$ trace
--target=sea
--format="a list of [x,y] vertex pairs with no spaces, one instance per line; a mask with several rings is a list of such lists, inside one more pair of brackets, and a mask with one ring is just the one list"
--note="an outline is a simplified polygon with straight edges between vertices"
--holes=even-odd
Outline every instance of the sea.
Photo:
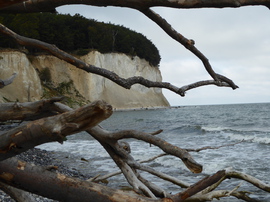
[[[154,132],[162,128],[163,132],[157,136],[172,144],[184,149],[196,149],[208,146],[215,147],[217,149],[209,149],[190,153],[196,161],[203,165],[203,172],[199,174],[191,173],[178,158],[171,156],[163,156],[145,164],[157,170],[165,173],[191,184],[195,183],[201,179],[218,171],[223,169],[230,168],[251,175],[268,184],[270,180],[270,103],[258,103],[254,104],[203,105],[193,106],[184,106],[161,109],[157,109],[126,111],[115,111],[111,117],[100,124],[104,129],[111,131],[116,131],[130,129],[146,132]],[[46,143],[37,147],[43,149],[50,151],[55,151],[61,158],[65,158],[71,169],[87,171],[92,176],[108,174],[119,170],[118,168],[100,144],[87,133],[83,132],[70,136],[62,145],[58,143]],[[229,179],[221,183],[217,190],[232,190],[239,186],[238,190],[250,192],[249,196],[259,201],[270,202],[270,193],[262,191],[249,183],[235,179]],[[139,161],[148,159],[157,155],[164,153],[159,148],[139,140],[133,139],[126,139],[131,147],[131,155]],[[170,193],[174,194],[184,190],[179,187],[169,182],[165,181],[145,172],[141,172],[142,176],[161,187]],[[108,179],[108,185],[115,188],[128,187],[128,184],[122,175],[118,175]],[[242,201],[233,197],[225,197],[217,201],[224,202],[231,202]]]

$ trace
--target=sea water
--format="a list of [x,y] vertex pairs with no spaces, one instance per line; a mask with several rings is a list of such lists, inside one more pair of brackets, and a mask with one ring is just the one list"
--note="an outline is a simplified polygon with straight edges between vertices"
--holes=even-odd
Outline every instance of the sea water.
[[[115,131],[129,129],[133,129],[145,132],[153,132],[160,129],[164,129],[162,133],[157,136],[172,144],[185,149],[195,149],[207,146],[216,147],[231,144],[235,145],[200,151],[191,153],[195,160],[204,166],[202,174],[192,174],[178,158],[170,156],[164,156],[146,164],[157,170],[173,176],[191,184],[199,180],[220,170],[232,167],[234,170],[246,173],[255,177],[268,184],[270,179],[270,103],[261,103],[257,104],[212,105],[206,106],[186,106],[175,108],[149,110],[114,112],[110,118],[100,123],[106,130]],[[42,145],[38,148],[54,151],[61,152],[61,155],[66,155],[71,167],[75,169],[80,169],[93,175],[110,173],[119,170],[103,148],[88,134],[83,132],[78,134],[70,136],[64,144],[52,143]],[[162,153],[162,151],[157,147],[141,141],[133,139],[127,140],[131,147],[131,153],[134,158],[138,160],[144,160]],[[239,189],[251,192],[250,196],[262,201],[270,201],[270,194],[262,191],[248,183],[244,182]],[[179,187],[144,172],[141,173],[144,177],[160,186],[169,192],[174,193],[181,191]],[[109,186],[116,187],[126,186],[128,185],[122,175],[109,179]],[[222,183],[219,189],[233,190],[241,181],[234,179],[230,179]],[[241,201],[232,197],[219,200],[224,202],[235,201]]]

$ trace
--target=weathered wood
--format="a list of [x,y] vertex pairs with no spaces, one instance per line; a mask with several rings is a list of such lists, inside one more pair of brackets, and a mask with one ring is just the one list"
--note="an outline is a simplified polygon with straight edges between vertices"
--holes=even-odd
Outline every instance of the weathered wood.
[[191,172],[198,173],[202,172],[203,166],[195,161],[192,157],[187,151],[183,149],[173,145],[160,138],[144,132],[132,130],[128,130],[113,132],[106,131],[99,127],[94,127],[90,129],[89,128],[89,133],[95,136],[99,135],[99,137],[103,137],[103,139],[116,140],[114,141],[126,138],[133,138],[144,141],[157,146],[165,152],[169,154],[177,157],[181,159],[182,161]]
[[11,158],[0,162],[0,180],[12,186],[49,198],[60,201],[68,202],[72,202],[76,201],[81,202],[87,202],[92,201],[99,202],[109,202],[116,201],[120,202],[135,201],[148,202],[155,201],[160,202],[168,200],[166,199],[157,199],[155,200],[135,194],[131,192],[126,192],[119,190],[117,190],[91,182],[89,182],[66,176],[62,174],[55,172],[49,171],[44,167],[38,166],[34,166],[30,163],[24,162],[19,160],[15,158]]
[[13,199],[17,202],[36,202],[36,200],[34,196],[30,193],[20,189],[18,189],[7,184],[2,182],[0,182],[0,188]]
[[2,80],[4,79],[0,79],[0,89],[5,87],[6,86],[11,84],[16,77],[17,75],[17,73],[13,73],[11,77],[7,79]]
[[174,202],[181,202],[190,197],[203,190],[208,187],[217,182],[223,178],[225,179],[226,175],[226,174],[225,170],[220,170],[222,171],[219,171],[213,175],[211,176],[209,176],[201,180],[188,188],[184,191],[179,193],[179,194],[174,195],[172,198]]
[[[132,186],[137,193],[143,192],[146,195],[152,197],[164,195],[162,197],[170,195],[164,191],[150,183],[145,184],[147,181],[142,178],[136,170],[137,169],[143,170],[158,176],[181,186],[187,187],[188,185],[167,175],[155,171],[149,167],[143,166],[136,162],[130,154],[130,153],[121,147],[118,143],[119,139],[128,138],[134,138],[148,142],[155,145],[159,147],[164,151],[170,154],[180,158],[191,171],[197,173],[202,171],[202,165],[198,164],[192,157],[188,152],[180,148],[170,144],[160,138],[154,136],[162,131],[158,131],[152,134],[145,133],[138,131],[133,130],[129,130],[114,132],[107,131],[102,128],[98,126],[85,130],[92,136],[103,146],[121,170],[127,180]],[[64,112],[72,110],[72,109],[60,103],[55,103],[56,107],[60,112]],[[155,196],[152,194],[155,193]]]
[[12,38],[19,44],[23,46],[28,46],[43,50],[50,53],[58,58],[63,60],[86,72],[96,74],[104,77],[124,88],[129,89],[135,84],[140,84],[148,88],[153,87],[164,88],[176,93],[181,96],[185,96],[185,92],[194,88],[207,85],[213,85],[225,87],[231,87],[227,83],[213,80],[209,80],[197,82],[180,88],[173,85],[167,82],[163,82],[151,81],[140,76],[136,76],[125,79],[125,78],[119,76],[119,75],[112,71],[89,64],[88,64],[72,55],[65,52],[61,50],[54,45],[49,44],[38,40],[25,37],[17,34],[6,27],[0,23],[0,33]]
[[[96,6],[110,6],[125,7],[137,9],[140,8],[140,9],[145,8],[145,9],[158,6],[176,8],[219,8],[230,7],[237,8],[243,6],[258,5],[262,5],[270,8],[270,0],[243,0],[239,1],[233,0],[203,0],[205,1],[197,0],[191,0],[187,1],[181,0],[98,0],[100,1],[92,0],[80,0],[80,4]],[[27,1],[23,4],[15,5],[11,7],[2,9],[1,12],[13,12],[18,13],[37,12],[54,11],[57,7],[65,5],[78,4],[78,0],[33,0],[31,1]]]
[[17,102],[13,103],[2,103],[0,106],[0,121],[17,120],[25,121],[29,120],[33,120],[58,114],[59,113],[52,108],[54,107],[53,103],[61,101],[64,98],[59,97],[33,102],[29,102],[21,103]]
[[109,117],[112,113],[112,107],[103,101],[97,101],[90,104],[84,106],[80,108],[69,112],[54,116],[33,121],[25,124],[0,135],[0,160],[4,160],[34,147],[41,144],[48,142],[57,141],[61,143],[64,141],[66,136],[72,134],[77,133],[91,127],[95,126],[103,120]]
[[25,0],[1,0],[0,3],[0,8],[4,8],[10,6],[23,2]]

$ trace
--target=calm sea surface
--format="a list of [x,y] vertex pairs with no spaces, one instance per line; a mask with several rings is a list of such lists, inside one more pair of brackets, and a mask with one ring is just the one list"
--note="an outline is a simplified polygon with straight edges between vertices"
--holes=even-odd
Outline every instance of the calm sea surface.
[[[259,104],[212,105],[208,106],[187,106],[178,108],[137,111],[116,112],[107,120],[100,124],[107,130],[115,131],[125,129],[134,129],[146,132],[151,132],[161,129],[165,130],[158,136],[169,142],[182,148],[200,148],[206,146],[219,146],[238,142],[244,140],[242,143],[213,150],[206,150],[196,153],[191,153],[195,160],[204,166],[203,173],[199,174],[190,173],[180,160],[174,157],[166,156],[159,158],[152,162],[147,164],[156,169],[190,183],[194,183],[208,175],[232,166],[235,170],[247,173],[267,183],[270,181],[270,103],[261,103]],[[71,136],[63,145],[56,143],[45,144],[38,147],[46,150],[62,152],[61,155],[65,155],[70,164],[73,169],[81,169],[94,175],[99,174],[104,174],[118,170],[104,149],[92,138],[85,132]],[[130,139],[126,140],[131,144],[132,154],[136,160],[143,160],[162,153],[159,148],[137,140]],[[253,192],[250,196],[265,202],[270,200],[270,195],[249,184],[244,182],[239,189]],[[150,180],[172,193],[176,193],[180,191],[179,187],[150,175],[143,173]],[[122,176],[117,176],[109,179],[109,185],[113,187],[128,186]],[[241,181],[232,179],[224,181],[219,189],[234,189]],[[218,201],[226,202],[233,201],[241,201],[234,198],[224,198]],[[82,161],[81,158],[87,159],[88,161]]]

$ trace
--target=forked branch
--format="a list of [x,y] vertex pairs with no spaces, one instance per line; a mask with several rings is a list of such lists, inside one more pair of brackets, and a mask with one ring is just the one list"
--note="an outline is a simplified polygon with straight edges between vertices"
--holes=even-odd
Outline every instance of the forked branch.
[[97,101],[90,104],[84,106],[75,110],[65,113],[41,119],[36,120],[17,127],[6,132],[0,135],[0,161],[11,157],[28,150],[38,145],[48,142],[57,141],[61,143],[64,141],[66,136],[72,134],[77,133],[86,129],[94,126],[98,124],[105,119],[109,117],[112,113],[112,107],[106,103],[102,101]]
[[129,90],[134,84],[140,84],[148,88],[152,87],[165,88],[182,96],[184,96],[186,91],[194,88],[206,85],[213,85],[228,87],[228,83],[217,81],[205,81],[199,82],[179,88],[167,82],[156,82],[148,80],[142,77],[138,76],[131,77],[126,79],[121,77],[117,74],[113,72],[106,69],[94,66],[95,65],[88,64],[81,60],[61,50],[55,46],[38,40],[25,37],[17,34],[6,27],[0,23],[0,32],[5,35],[12,38],[19,44],[25,46],[29,46],[44,50],[50,53],[58,58],[63,60],[73,65],[78,68],[83,70],[89,73],[93,73],[104,77]]
[[[205,68],[214,80],[215,82],[222,81],[226,83],[233,89],[239,88],[233,82],[233,81],[227,78],[226,77],[215,73],[209,62],[209,61],[206,56],[199,51],[195,46],[195,42],[192,40],[186,38],[174,29],[172,27],[167,21],[158,14],[152,10],[148,9],[144,10],[140,10],[140,11],[153,21],[160,27],[172,38],[181,44],[186,48],[189,50],[201,60]],[[210,81],[204,81],[204,84],[199,82],[195,84],[187,86],[184,91],[188,90],[192,88],[195,88],[202,85],[208,85]]]

